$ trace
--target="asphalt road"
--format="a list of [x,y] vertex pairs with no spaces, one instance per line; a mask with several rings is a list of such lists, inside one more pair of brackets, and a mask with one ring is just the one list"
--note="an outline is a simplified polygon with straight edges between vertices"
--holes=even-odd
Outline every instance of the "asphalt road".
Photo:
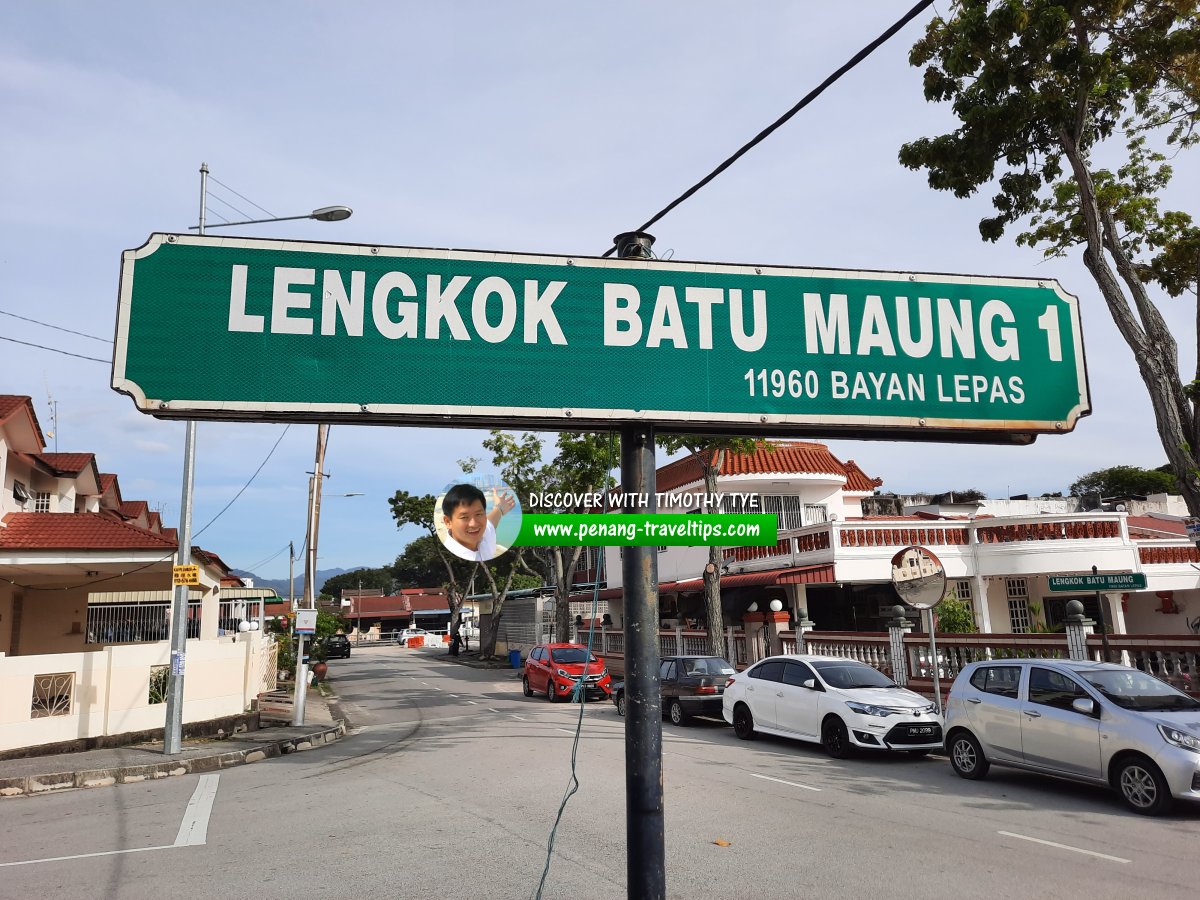
[[[331,678],[355,731],[341,743],[211,775],[0,801],[0,897],[7,898],[294,898],[519,898],[535,896],[546,862],[546,845],[571,777],[571,759],[580,706],[523,698],[516,672],[466,669],[437,652],[386,647],[331,663]],[[835,762],[814,746],[767,737],[741,743],[723,723],[701,720],[681,729],[664,722],[664,774],[668,895],[680,898],[814,898],[871,895],[899,897],[1192,897],[1199,879],[1200,808],[1185,806],[1164,820],[1128,814],[1106,791],[994,769],[985,782],[966,782],[954,776],[946,760],[874,757]],[[576,759],[579,788],[561,815],[543,898],[625,898],[624,724],[610,704],[586,704]]]

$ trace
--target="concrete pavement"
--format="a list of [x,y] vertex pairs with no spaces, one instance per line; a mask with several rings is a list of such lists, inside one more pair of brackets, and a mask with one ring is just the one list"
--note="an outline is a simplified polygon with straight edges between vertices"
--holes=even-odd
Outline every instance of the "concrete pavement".
[[5,760],[0,760],[0,798],[41,794],[76,788],[100,787],[118,783],[132,783],[192,773],[208,772],[238,766],[313,748],[339,740],[346,732],[346,723],[340,716],[336,718],[328,700],[313,688],[307,695],[305,724],[301,726],[274,725],[254,731],[235,733],[226,738],[184,739],[180,753],[164,756],[161,742]]

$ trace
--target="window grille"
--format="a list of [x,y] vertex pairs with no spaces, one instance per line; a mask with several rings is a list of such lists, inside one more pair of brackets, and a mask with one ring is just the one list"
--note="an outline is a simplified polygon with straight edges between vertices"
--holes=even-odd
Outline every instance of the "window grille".
[[31,707],[31,718],[70,715],[72,710],[75,672],[36,675],[34,679]]
[[33,493],[34,507],[34,512],[45,513],[51,512],[51,492],[39,491]]
[[150,673],[148,699],[150,705],[165,703],[167,698],[169,671],[169,665],[156,665],[150,667]]
[[1008,604],[1012,633],[1029,633],[1031,626],[1031,618],[1028,603],[1028,591],[1026,579],[1021,578],[1008,578],[1006,582]]
[[[86,644],[109,644],[168,640],[170,635],[170,603],[161,602],[123,604],[107,603],[89,605],[87,613]],[[200,637],[201,602],[197,601],[188,604],[187,638]]]
[[827,507],[823,504],[804,504],[804,523],[808,525],[824,523],[828,521],[828,512]]
[[29,493],[25,484],[20,481],[14,480],[12,490],[15,503],[24,504],[29,498]]

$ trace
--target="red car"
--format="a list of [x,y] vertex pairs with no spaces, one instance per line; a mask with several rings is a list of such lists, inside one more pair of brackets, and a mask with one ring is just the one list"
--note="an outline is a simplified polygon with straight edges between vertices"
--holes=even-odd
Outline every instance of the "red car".
[[544,695],[551,703],[561,698],[570,698],[575,687],[581,680],[589,698],[606,699],[611,696],[611,678],[602,658],[596,656],[583,646],[566,643],[554,643],[535,646],[528,655],[522,680],[523,691],[526,697],[532,697],[536,693]]

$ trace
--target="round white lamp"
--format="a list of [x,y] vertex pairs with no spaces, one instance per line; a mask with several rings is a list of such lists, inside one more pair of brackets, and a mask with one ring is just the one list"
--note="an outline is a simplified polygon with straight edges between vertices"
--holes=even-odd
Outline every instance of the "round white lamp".
[[245,620],[241,620],[238,625],[238,631],[242,633],[249,632],[251,629],[251,623]]
[[782,610],[783,606],[782,602],[778,599],[773,599],[769,604],[771,611],[778,612]]
[[758,611],[758,605],[756,601],[748,605],[747,611],[752,613]]

